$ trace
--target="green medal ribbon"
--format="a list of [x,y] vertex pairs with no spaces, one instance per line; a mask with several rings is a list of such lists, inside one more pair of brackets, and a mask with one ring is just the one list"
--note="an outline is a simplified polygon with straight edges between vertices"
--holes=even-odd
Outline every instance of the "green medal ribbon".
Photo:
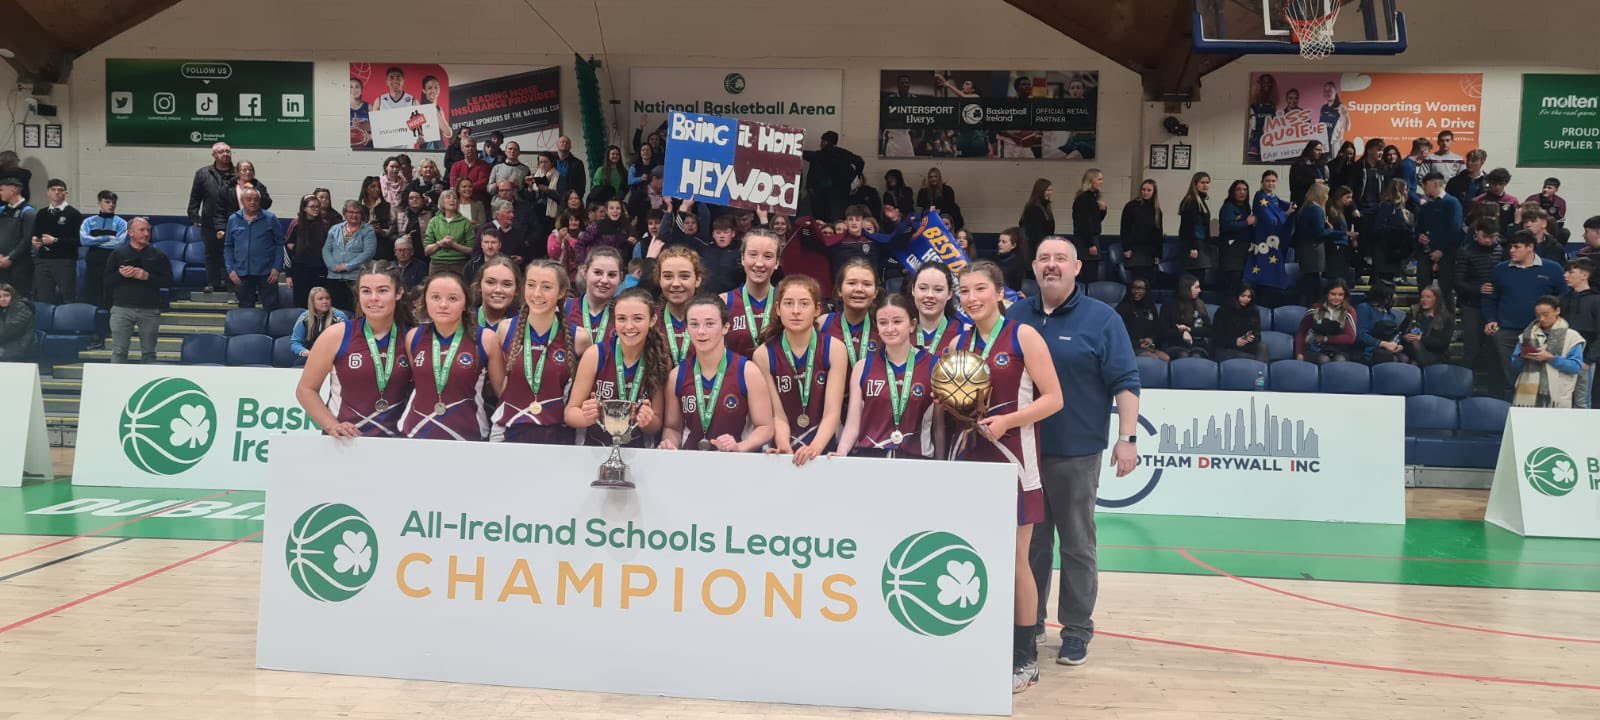
[[949,320],[948,316],[942,316],[938,327],[931,339],[931,341],[926,339],[926,333],[918,326],[918,338],[924,338],[924,342],[920,345],[931,352],[937,352],[944,335],[949,325]]
[[[620,342],[614,342],[614,363],[618,386],[619,399],[632,402],[637,400],[643,373],[636,369],[634,373],[634,379],[630,385],[626,379],[623,353]],[[641,363],[644,356],[641,355]]]
[[669,310],[664,312],[665,332],[672,360],[676,364],[681,364],[686,357],[690,345],[690,340],[686,330],[682,331],[681,340],[679,332],[675,326],[674,320]]
[[849,323],[841,311],[839,318],[841,325],[841,333],[846,343],[852,366],[864,359],[867,353],[867,346],[870,340],[871,322],[870,312],[864,317],[860,338],[852,337]]
[[[985,340],[985,346],[979,357],[986,362],[1005,324],[1005,320],[998,320],[993,329]],[[974,347],[977,337],[977,328],[974,323],[973,332],[969,337],[968,348],[968,352],[977,352]]]
[[[591,338],[592,342],[598,344],[602,339],[604,330],[609,324],[611,309],[609,303],[604,309],[597,327],[591,324],[591,313],[589,312],[588,297],[586,293],[580,304],[581,321],[585,330]],[[597,330],[602,334],[597,336]]]
[[[396,359],[392,346],[390,352],[386,353],[380,352],[378,341],[369,325],[363,320],[361,324],[369,352],[375,360],[376,385],[380,396],[383,394],[392,375]],[[390,334],[384,337],[392,338],[393,330]]]
[[484,328],[489,327],[484,310],[483,306],[480,306],[477,311],[477,323],[479,327]]
[[702,436],[709,436],[710,427],[715,408],[713,402],[720,392],[728,367],[728,354],[726,351],[721,359],[709,396],[703,393],[705,381],[699,368],[698,360],[695,364],[695,388],[697,403],[697,409],[702,427]]
[[[549,354],[548,344],[554,327],[543,337],[537,336],[534,332],[531,323],[524,321],[525,329],[525,335],[523,351],[523,370],[535,402],[538,402],[538,395],[546,360]],[[532,362],[532,350],[535,339],[538,339],[541,350],[540,357],[536,368]]]
[[[817,332],[811,331],[808,348],[805,355],[804,368],[804,378],[800,386],[801,412],[804,413],[809,407],[809,399],[811,392],[815,368],[817,363],[815,355],[817,348]],[[796,360],[786,333],[784,333],[781,342],[782,348],[798,371],[801,363]]]
[[[435,378],[436,390],[441,399],[450,369],[450,362],[442,354],[439,333],[435,329],[431,334],[431,343],[433,370]],[[453,350],[460,347],[460,342],[464,333],[464,327],[458,325],[449,347]]]
[[[764,327],[766,322],[770,317],[770,302],[761,314],[762,325],[758,328],[755,317],[752,313],[753,299],[749,293],[747,285],[741,285],[740,290],[743,302],[743,311],[747,326],[747,330],[752,338],[756,338]],[[771,298],[771,291],[769,287],[768,302]]]
[[916,359],[916,350],[913,349],[904,366],[904,372],[903,379],[897,379],[895,375],[895,366],[889,359],[887,353],[884,353],[885,368],[888,379],[888,387],[893,417],[894,429],[898,430],[911,393],[911,382],[914,375],[913,371]]

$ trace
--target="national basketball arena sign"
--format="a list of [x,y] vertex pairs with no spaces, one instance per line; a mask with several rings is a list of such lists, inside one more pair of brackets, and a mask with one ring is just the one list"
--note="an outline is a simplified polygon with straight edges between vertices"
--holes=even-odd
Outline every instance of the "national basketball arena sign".
[[593,691],[960,713],[1008,714],[1012,708],[1007,659],[1012,623],[1016,480],[1009,465],[823,458],[827,473],[758,455],[647,450],[624,451],[636,491],[606,491],[588,486],[609,449],[599,448],[288,436],[274,442],[268,486],[274,509],[265,526],[257,663],[262,668]]

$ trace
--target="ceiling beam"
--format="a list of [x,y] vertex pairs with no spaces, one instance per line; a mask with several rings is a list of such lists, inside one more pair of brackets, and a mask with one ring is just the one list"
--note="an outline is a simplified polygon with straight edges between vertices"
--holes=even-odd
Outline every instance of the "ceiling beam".
[[57,83],[64,82],[70,72],[73,55],[53,43],[38,21],[15,0],[0,0],[0,18],[4,18],[4,22],[0,22],[0,46],[10,51],[14,55],[6,60],[16,71],[20,80],[27,80]]

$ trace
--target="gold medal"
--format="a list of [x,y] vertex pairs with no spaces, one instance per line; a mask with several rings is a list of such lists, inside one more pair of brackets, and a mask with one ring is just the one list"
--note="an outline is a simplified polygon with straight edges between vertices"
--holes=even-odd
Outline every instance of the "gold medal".
[[796,420],[796,425],[800,428],[804,429],[810,426],[811,422],[808,414],[799,414]]
[[905,438],[905,434],[899,430],[895,430],[890,435],[890,439],[891,443],[897,446],[903,442]]
[[447,406],[442,402],[435,403],[433,415],[436,416],[441,416],[447,412]]
[[542,413],[542,403],[538,401],[534,401],[529,408],[531,414],[536,416]]
[[698,441],[697,446],[699,450],[704,451],[708,451],[713,449],[712,443],[707,439],[702,439]]
[[378,399],[375,404],[375,411],[379,413],[386,413],[390,408],[390,404],[385,399]]

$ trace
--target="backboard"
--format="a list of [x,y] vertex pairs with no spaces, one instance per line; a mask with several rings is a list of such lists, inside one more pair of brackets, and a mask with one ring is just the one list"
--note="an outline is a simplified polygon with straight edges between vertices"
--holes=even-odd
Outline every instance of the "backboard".
[[1333,55],[1395,55],[1405,52],[1407,45],[1405,16],[1397,10],[1397,0],[1195,0],[1192,39],[1196,53],[1237,55],[1254,54],[1300,54],[1300,47],[1291,33],[1290,18],[1303,19],[1353,9],[1359,10],[1359,32],[1351,27],[1355,18],[1342,14],[1335,37],[1356,38],[1333,42]]

